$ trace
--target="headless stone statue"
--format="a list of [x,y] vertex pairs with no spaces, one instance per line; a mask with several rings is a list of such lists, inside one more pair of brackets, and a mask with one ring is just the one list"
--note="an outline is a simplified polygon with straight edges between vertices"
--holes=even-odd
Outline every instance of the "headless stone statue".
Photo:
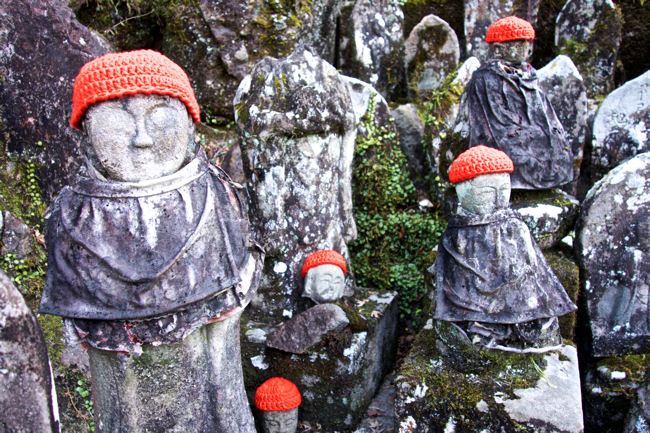
[[297,429],[298,419],[298,407],[302,400],[300,393],[295,384],[288,380],[280,377],[274,377],[264,382],[256,391],[255,396],[255,404],[262,416],[262,429],[263,433],[295,433]]
[[462,153],[453,163],[449,174],[451,182],[456,183],[456,190],[459,200],[459,210],[450,220],[439,244],[435,267],[436,285],[436,305],[434,318],[452,322],[459,326],[474,343],[509,351],[525,352],[555,350],[561,343],[557,318],[576,309],[547,263],[525,224],[508,207],[510,192],[510,173],[513,169],[512,162],[504,152],[484,146],[476,146]]
[[465,91],[455,129],[470,141],[464,148],[483,144],[504,151],[512,160],[515,167],[511,177],[512,189],[543,189],[561,186],[572,181],[574,176],[573,157],[563,129],[548,99],[539,86],[535,69],[526,61],[532,53],[532,41],[535,36],[534,30],[528,22],[513,16],[501,19],[492,24],[488,30],[486,40],[489,44],[488,61],[474,73]]
[[249,247],[248,225],[236,191],[223,171],[208,164],[204,153],[194,141],[194,122],[200,121],[198,105],[185,72],[167,58],[153,51],[145,50],[105,55],[83,66],[75,82],[72,125],[83,130],[87,136],[86,163],[74,183],[62,189],[53,206],[47,222],[48,269],[40,312],[63,316],[68,343],[84,342],[89,348],[97,428],[101,432],[202,431],[251,433],[255,431],[243,384],[239,344],[239,316],[254,294],[261,269],[261,253]]

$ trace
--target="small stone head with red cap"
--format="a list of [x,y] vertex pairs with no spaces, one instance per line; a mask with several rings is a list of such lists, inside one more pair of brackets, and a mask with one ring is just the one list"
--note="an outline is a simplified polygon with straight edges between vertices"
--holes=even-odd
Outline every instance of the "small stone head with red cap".
[[514,169],[513,161],[502,151],[482,145],[471,148],[460,154],[451,164],[449,172],[449,180],[455,184],[456,191],[461,209],[466,213],[477,215],[485,215],[508,207],[511,192],[510,175]]
[[262,424],[264,433],[295,433],[297,429],[298,419],[298,407],[301,403],[301,396],[299,391],[295,384],[288,380],[280,377],[274,377],[264,382],[256,391],[255,396],[255,407],[262,412]]
[[200,111],[188,77],[181,67],[160,53],[150,50],[139,50],[127,52],[112,53],[99,57],[85,64],[75,79],[71,123],[74,128],[83,129],[90,143],[84,149],[92,168],[107,179],[120,182],[139,182],[167,176],[177,171],[193,158],[196,151],[194,135],[194,122],[200,122]]
[[535,32],[531,24],[526,20],[513,16],[509,16],[500,19],[493,23],[488,29],[485,40],[489,45],[489,58],[513,64],[519,64],[527,61],[532,53],[532,42],[535,37]]
[[336,301],[343,296],[345,287],[345,279],[346,265],[344,257],[336,251],[332,250],[321,250],[310,255],[306,260],[302,269],[302,275],[305,279],[305,285],[303,296],[308,297],[318,304]]

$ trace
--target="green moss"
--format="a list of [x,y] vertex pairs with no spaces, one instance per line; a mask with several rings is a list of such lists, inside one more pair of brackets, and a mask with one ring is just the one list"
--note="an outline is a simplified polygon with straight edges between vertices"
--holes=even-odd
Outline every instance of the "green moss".
[[638,354],[636,355],[631,355],[605,358],[598,361],[595,368],[604,367],[611,371],[625,372],[626,376],[625,380],[611,380],[606,383],[602,383],[604,393],[608,393],[614,395],[624,395],[630,398],[634,396],[638,385],[643,383],[650,378],[650,354]]
[[287,0],[263,0],[263,6],[254,18],[254,24],[261,28],[260,37],[260,43],[263,49],[265,55],[271,55],[277,57],[281,57],[289,55],[295,46],[298,40],[303,21],[311,19],[311,11],[313,7],[313,0],[307,0],[291,1]]
[[620,7],[623,17],[625,26],[619,51],[619,58],[622,63],[624,70],[620,81],[636,78],[650,69],[650,56],[647,55],[647,50],[650,45],[650,2],[643,0],[620,0],[615,3]]
[[356,280],[360,286],[377,288],[383,290],[398,290],[400,298],[400,309],[403,316],[418,313],[418,305],[426,292],[424,277],[426,270],[432,263],[428,261],[430,252],[436,244],[444,228],[444,223],[439,214],[419,210],[414,186],[409,176],[407,164],[392,126],[378,126],[374,120],[375,107],[372,101],[362,125],[367,133],[358,135],[356,146],[353,179],[353,200],[358,233],[358,239],[350,245],[351,257]]
[[[562,284],[570,299],[577,305],[580,285],[579,276],[579,269],[576,263],[561,251],[555,250],[545,250],[543,254],[549,265]],[[573,341],[575,337],[575,332],[577,316],[577,312],[573,312],[559,317],[560,330],[561,334],[564,339]]]

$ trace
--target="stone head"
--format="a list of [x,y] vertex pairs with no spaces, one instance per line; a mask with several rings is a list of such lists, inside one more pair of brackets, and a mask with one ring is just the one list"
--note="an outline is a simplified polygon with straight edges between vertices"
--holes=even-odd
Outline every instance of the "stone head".
[[305,284],[303,296],[308,297],[317,303],[325,303],[335,301],[343,296],[345,285],[345,279],[344,275],[346,270],[345,260],[341,254],[332,250],[323,250],[315,253],[308,257],[303,266],[302,272],[305,279]]
[[486,215],[500,209],[508,208],[511,190],[510,175],[514,169],[512,161],[505,153],[500,150],[481,145],[471,148],[460,154],[451,165],[449,173],[449,179],[455,185],[460,207],[467,213],[479,215]]
[[163,55],[148,49],[102,56],[84,65],[75,81],[71,125],[76,128],[82,128],[89,142],[84,150],[91,165],[109,180],[121,182],[136,182],[159,178],[174,173],[191,160],[195,153],[194,122],[200,121],[199,109],[187,76],[181,68]]
[[295,384],[288,380],[280,377],[274,377],[264,382],[256,391],[255,396],[255,407],[262,412],[262,424],[264,433],[295,433],[297,429],[298,417],[298,408],[302,400],[300,393]]
[[531,24],[525,20],[514,16],[510,16],[498,20],[491,25],[488,30],[486,36],[486,41],[489,45],[488,55],[490,59],[499,60],[508,63],[518,64],[527,61],[532,54],[532,42],[535,37],[535,32]]

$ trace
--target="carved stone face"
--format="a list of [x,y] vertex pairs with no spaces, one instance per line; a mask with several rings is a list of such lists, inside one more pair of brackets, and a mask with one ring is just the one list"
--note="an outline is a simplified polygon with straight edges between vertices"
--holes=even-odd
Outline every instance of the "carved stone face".
[[469,213],[480,215],[485,215],[493,212],[499,209],[508,208],[511,189],[509,173],[495,173],[483,175],[461,182],[456,185],[456,191],[461,208]]
[[94,104],[89,108],[83,125],[90,142],[93,162],[104,175],[113,180],[125,182],[134,182],[159,178],[173,173],[180,169],[188,158],[188,153],[193,136],[193,123],[183,102],[170,96],[137,94]]
[[532,43],[528,40],[514,40],[500,43],[496,42],[489,44],[489,58],[503,61],[509,63],[521,63],[527,61],[532,54]]
[[329,264],[325,264],[309,269],[305,277],[305,287],[303,296],[308,297],[318,303],[323,303],[332,302],[342,297],[344,292],[345,282],[344,274],[341,268],[335,265]]
[[263,421],[263,429],[264,433],[295,433],[297,429],[298,417],[298,408],[287,411],[266,411],[262,413]]

